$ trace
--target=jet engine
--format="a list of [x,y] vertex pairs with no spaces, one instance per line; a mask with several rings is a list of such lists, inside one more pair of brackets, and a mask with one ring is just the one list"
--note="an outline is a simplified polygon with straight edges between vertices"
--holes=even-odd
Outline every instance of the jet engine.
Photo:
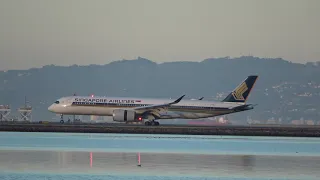
[[113,121],[122,122],[135,121],[136,114],[135,111],[130,110],[116,109],[113,112]]

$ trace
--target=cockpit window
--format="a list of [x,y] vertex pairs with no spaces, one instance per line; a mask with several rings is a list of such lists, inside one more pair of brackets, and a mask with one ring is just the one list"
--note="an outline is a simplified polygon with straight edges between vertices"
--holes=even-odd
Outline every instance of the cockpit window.
[[60,102],[59,101],[55,101],[55,104],[59,104]]

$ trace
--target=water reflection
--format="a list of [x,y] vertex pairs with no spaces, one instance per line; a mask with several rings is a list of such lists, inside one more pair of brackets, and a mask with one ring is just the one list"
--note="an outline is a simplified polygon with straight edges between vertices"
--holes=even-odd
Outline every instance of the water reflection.
[[93,157],[93,153],[91,151],[90,153],[90,167],[92,167]]
[[141,152],[137,153],[137,159],[138,163],[137,161],[137,166],[139,167],[143,166],[141,164],[141,157],[140,153]]
[[113,153],[99,152],[84,152],[28,151],[18,151],[0,150],[0,172],[12,171],[68,173],[112,173],[127,174],[133,173],[155,175],[183,175],[221,176],[228,177],[232,176],[265,177],[320,177],[320,157],[293,157],[271,156],[215,155],[195,155],[172,153],[164,154],[142,153],[127,153],[117,152]]
[[254,156],[250,155],[243,155],[245,156],[241,156],[242,163],[241,165],[244,169],[245,170],[249,171],[253,169],[255,158],[254,160]]

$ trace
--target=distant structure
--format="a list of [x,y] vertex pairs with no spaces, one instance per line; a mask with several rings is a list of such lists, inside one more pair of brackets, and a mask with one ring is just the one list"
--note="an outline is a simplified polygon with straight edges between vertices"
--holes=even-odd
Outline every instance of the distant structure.
[[32,114],[32,108],[31,106],[27,104],[27,100],[25,96],[25,105],[22,107],[18,109],[18,111],[20,115],[19,119],[17,120],[23,121],[27,121],[31,122],[32,121],[32,117],[31,112]]
[[0,105],[0,121],[7,121],[9,120],[8,117],[11,111],[11,109],[9,105]]

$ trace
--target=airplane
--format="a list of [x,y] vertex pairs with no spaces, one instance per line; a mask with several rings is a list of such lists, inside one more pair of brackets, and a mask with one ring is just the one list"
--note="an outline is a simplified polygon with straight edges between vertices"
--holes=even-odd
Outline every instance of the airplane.
[[86,115],[109,116],[113,116],[113,121],[126,123],[133,122],[143,122],[147,126],[156,126],[160,125],[158,120],[165,119],[194,119],[205,118],[229,114],[253,109],[256,104],[247,104],[246,101],[258,78],[257,74],[249,76],[229,94],[221,101],[212,101],[204,100],[201,98],[197,100],[183,100],[184,95],[173,101],[169,99],[141,98],[125,97],[118,97],[72,96],[63,97],[57,100],[47,108],[51,112],[56,113],[61,115],[61,119],[60,123],[64,123],[63,115]]

